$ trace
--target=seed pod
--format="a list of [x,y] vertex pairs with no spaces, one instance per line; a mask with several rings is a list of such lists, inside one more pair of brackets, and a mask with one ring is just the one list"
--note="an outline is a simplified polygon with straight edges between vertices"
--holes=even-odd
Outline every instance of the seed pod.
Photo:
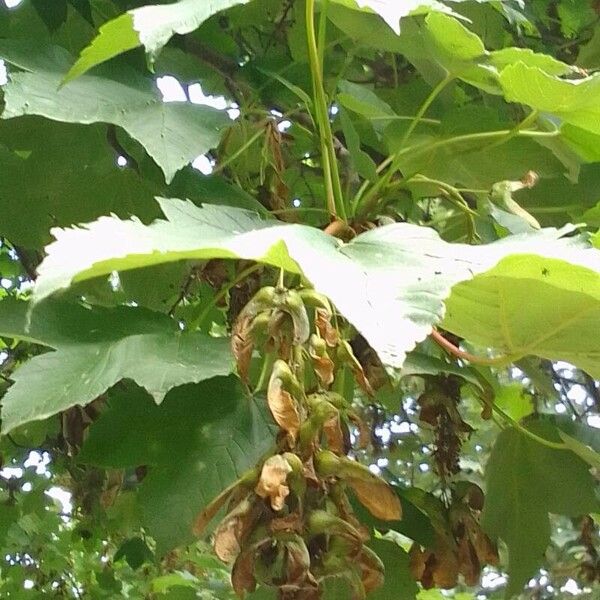
[[336,535],[346,538],[354,545],[359,545],[363,542],[363,537],[359,531],[352,525],[339,517],[332,514],[324,510],[315,510],[310,513],[307,522],[307,530],[310,537],[314,537],[321,534]]
[[318,293],[314,288],[302,288],[298,292],[302,300],[305,305],[314,308],[321,308],[326,310],[330,314],[332,314],[332,310],[331,305],[327,297],[322,294]]
[[288,366],[283,360],[277,360],[274,364],[267,391],[267,399],[270,410],[276,423],[294,440],[296,440],[300,427],[300,417],[298,409],[298,404],[288,389],[298,390],[299,385]]
[[315,326],[321,336],[326,342],[329,347],[335,347],[339,342],[339,333],[331,324],[332,313],[326,309],[320,308],[315,309]]
[[332,452],[328,450],[321,450],[315,455],[314,464],[318,475],[322,477],[333,477],[339,474],[341,467],[341,462],[340,457],[337,456]]
[[289,488],[286,484],[287,476],[293,469],[283,456],[279,455],[275,455],[267,459],[263,465],[260,477],[255,489],[256,494],[260,497],[265,499],[269,498],[272,509],[276,511],[282,510],[284,506],[286,497],[289,495]]
[[312,360],[314,370],[321,384],[325,387],[329,387],[334,382],[334,363],[327,354],[325,341],[314,334],[312,334],[309,341],[309,354]]
[[303,463],[299,457],[295,454],[290,452],[287,452],[282,455],[292,470],[288,473],[287,481],[291,491],[298,498],[299,502],[303,502],[304,497],[306,490],[306,480],[304,472],[305,468]]
[[284,295],[280,295],[277,299],[277,305],[279,309],[288,313],[292,319],[294,331],[294,344],[299,345],[303,344],[308,340],[310,332],[310,326],[307,312],[305,306],[299,293],[294,290],[286,290]]
[[301,425],[299,439],[301,452],[307,452],[312,448],[315,442],[320,436],[324,426],[329,420],[339,415],[337,409],[321,397],[317,395],[314,395],[307,400],[309,408],[310,417]]
[[338,347],[338,357],[344,362],[348,364],[354,375],[356,381],[363,391],[370,396],[374,396],[374,392],[369,382],[359,361],[354,355],[350,344],[344,340],[342,340]]

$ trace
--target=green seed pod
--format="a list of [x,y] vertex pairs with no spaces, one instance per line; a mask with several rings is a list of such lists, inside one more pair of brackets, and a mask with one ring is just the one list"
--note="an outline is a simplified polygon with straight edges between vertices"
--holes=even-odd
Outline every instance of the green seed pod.
[[315,334],[312,334],[309,339],[309,351],[311,356],[322,357],[324,356],[327,350],[327,346],[325,341],[321,338]]
[[307,312],[305,306],[299,293],[294,290],[287,290],[283,296],[277,299],[279,308],[289,314],[292,320],[294,329],[294,344],[303,344],[308,340],[310,333],[310,325]]
[[341,459],[332,452],[327,450],[321,450],[315,455],[314,460],[315,467],[318,474],[323,477],[330,477],[338,475],[342,466]]
[[274,362],[271,375],[271,380],[277,379],[281,380],[282,387],[287,391],[288,391],[296,398],[302,398],[304,395],[304,390],[292,372],[289,366],[285,361],[279,359]]
[[310,513],[307,522],[307,528],[309,536],[313,537],[322,534],[335,535],[339,535],[349,539],[354,543],[361,542],[362,537],[358,530],[348,522],[337,516],[323,510],[316,510]]
[[330,315],[332,311],[331,305],[327,297],[319,293],[312,288],[304,288],[298,291],[298,293],[302,300],[305,305],[314,308],[321,308],[327,310]]
[[292,469],[292,470],[287,477],[287,483],[291,491],[298,499],[301,503],[303,501],[306,490],[306,479],[304,475],[304,466],[300,458],[295,453],[287,452],[282,455]]

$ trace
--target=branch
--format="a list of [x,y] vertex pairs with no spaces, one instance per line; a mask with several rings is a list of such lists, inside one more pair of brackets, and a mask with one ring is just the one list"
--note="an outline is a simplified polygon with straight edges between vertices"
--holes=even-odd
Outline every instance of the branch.
[[241,99],[250,93],[249,88],[237,80],[234,76],[240,71],[240,67],[234,59],[220,54],[196,39],[188,37],[185,40],[185,46],[187,51],[199,60],[213,69],[223,77],[226,87],[234,101],[241,106],[242,104]]
[[35,281],[37,277],[37,268],[42,261],[35,251],[30,251],[14,244],[11,245],[17,256],[26,274],[31,281]]
[[434,328],[430,334],[433,340],[442,348],[455,357],[466,360],[471,363],[488,366],[494,366],[503,365],[507,363],[512,362],[512,358],[508,356],[500,356],[492,358],[477,356],[462,350],[456,346],[442,335],[441,333]]

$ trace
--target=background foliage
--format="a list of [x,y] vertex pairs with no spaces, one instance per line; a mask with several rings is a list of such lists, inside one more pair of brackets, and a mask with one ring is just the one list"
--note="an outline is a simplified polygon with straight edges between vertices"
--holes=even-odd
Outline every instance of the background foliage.
[[[312,598],[376,598],[387,600],[597,598],[600,591],[599,521],[600,427],[600,67],[600,6],[593,0],[452,0],[185,0],[148,6],[136,0],[24,0],[0,3],[0,403],[0,596],[4,598],[234,598],[229,566],[217,559],[222,512],[211,502],[271,454],[295,447],[291,397],[301,406],[317,393],[339,403],[328,414],[340,427],[316,432],[305,464],[318,459],[320,445],[365,465],[387,482],[366,478],[367,493],[348,475],[354,516],[343,515],[364,534],[358,550],[342,545],[331,573],[315,544],[299,579],[319,575],[319,590],[283,589],[276,559],[251,597]],[[301,308],[288,299],[271,306],[268,341],[244,326],[260,316],[249,300],[266,285],[301,290]],[[377,553],[385,570],[385,582],[364,567],[366,548]],[[280,374],[274,358],[285,358],[297,374],[296,389]],[[306,478],[326,490],[346,477],[315,475]],[[327,325],[312,316],[329,301],[334,308]],[[211,523],[201,533],[192,529],[198,515]],[[286,539],[287,579],[294,546]],[[239,561],[233,587],[241,589]],[[392,509],[400,500],[402,520]]]

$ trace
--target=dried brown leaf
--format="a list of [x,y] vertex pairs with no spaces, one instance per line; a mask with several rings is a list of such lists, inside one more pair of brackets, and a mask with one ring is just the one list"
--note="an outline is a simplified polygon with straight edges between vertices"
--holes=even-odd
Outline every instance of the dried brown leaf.
[[459,571],[463,576],[467,585],[474,586],[479,582],[481,571],[481,565],[476,555],[472,546],[467,538],[462,538],[458,544],[458,551]]
[[228,500],[237,488],[239,482],[237,482],[232,486],[230,486],[224,490],[215,498],[196,516],[192,529],[195,536],[201,536],[206,527]]
[[358,430],[359,435],[358,438],[358,447],[361,449],[366,449],[371,441],[371,431],[367,424],[353,411],[347,411],[347,416],[350,421],[355,425]]
[[232,586],[235,592],[240,598],[244,598],[246,593],[254,592],[256,588],[256,580],[254,576],[254,570],[255,556],[256,548],[253,546],[246,549],[239,554],[233,566],[231,574],[231,580]]
[[284,507],[286,497],[289,495],[289,488],[286,484],[287,476],[293,469],[286,460],[280,455],[275,455],[267,459],[263,465],[260,477],[255,490],[257,495],[265,499],[269,499],[273,510],[278,511]]
[[215,532],[213,544],[214,550],[219,559],[229,564],[235,560],[241,549],[239,539],[239,528],[240,522],[236,519],[229,519],[221,523]]
[[300,426],[300,418],[296,402],[289,392],[283,389],[283,383],[280,377],[272,376],[269,382],[267,393],[267,399],[270,410],[276,423],[295,440],[297,437]]
[[311,356],[313,363],[313,367],[320,382],[323,387],[327,388],[334,382],[334,364],[330,357],[326,354],[321,357],[315,356],[311,354]]
[[365,374],[362,366],[354,354],[352,348],[349,343],[342,339],[341,345],[342,351],[342,358],[348,363],[356,381],[360,388],[369,396],[373,396],[374,392]]
[[255,505],[246,497],[224,518],[217,528],[214,535],[213,544],[215,554],[223,561],[230,564],[235,560],[241,549],[242,544],[248,533],[253,527],[256,517]]
[[249,369],[254,348],[254,343],[251,336],[252,317],[242,313],[233,326],[231,341],[231,349],[236,362],[239,375],[243,382],[247,384]]
[[342,432],[339,415],[338,413],[325,422],[323,429],[323,433],[327,441],[327,445],[330,450],[337,454],[346,456],[346,453],[343,432]]
[[315,308],[315,326],[321,336],[330,347],[334,347],[338,344],[339,336],[337,329],[331,325],[332,314],[327,309],[321,308]]
[[409,552],[409,569],[414,579],[421,582],[426,569],[428,559],[432,552],[423,550],[418,543],[413,543]]
[[284,532],[294,532],[298,533],[302,531],[303,525],[302,516],[296,512],[285,516],[272,519],[269,525],[269,530],[273,533]]
[[482,565],[490,565],[494,566],[498,564],[499,560],[498,551],[496,546],[485,533],[474,519],[470,519],[465,522],[466,532],[469,540],[476,554],[479,561]]
[[359,501],[376,517],[380,519],[390,521],[402,519],[402,508],[399,498],[391,487],[384,481],[374,476],[369,480],[354,478],[347,479],[348,483],[354,491]]
[[434,561],[432,561],[433,573],[433,583],[438,587],[445,589],[453,588],[457,585],[459,570],[459,561],[455,551],[440,540],[436,546],[434,557]]

